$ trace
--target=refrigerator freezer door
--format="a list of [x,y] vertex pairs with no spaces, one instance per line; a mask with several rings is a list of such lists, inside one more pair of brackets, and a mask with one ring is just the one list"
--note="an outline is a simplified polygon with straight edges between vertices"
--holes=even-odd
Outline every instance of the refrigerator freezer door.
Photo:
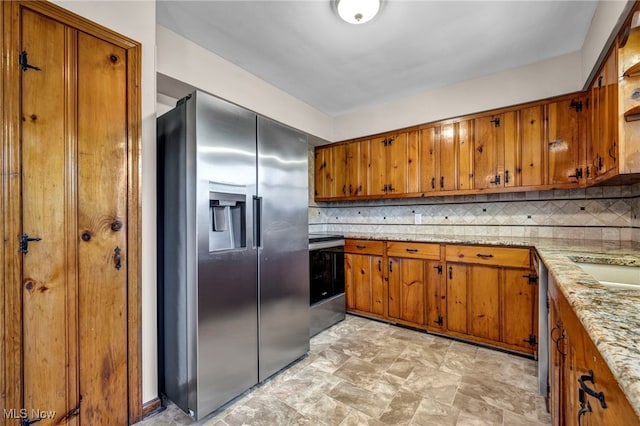
[[[258,379],[257,304],[257,250],[253,248],[252,211],[250,207],[255,193],[256,169],[256,114],[201,92],[195,92],[196,119],[195,124],[197,182],[196,197],[197,221],[197,302],[197,340],[193,343],[197,357],[193,364],[197,370],[197,409],[192,406],[197,418],[201,418],[256,384]],[[211,214],[212,205],[223,206],[227,214],[226,231],[214,231]],[[233,235],[227,249],[211,242],[224,232]],[[233,223],[242,219],[245,226]]]
[[262,117],[258,117],[258,195],[262,198],[261,217],[261,244],[259,248],[259,379],[261,382],[309,351],[309,272],[308,249],[308,152],[306,135]]

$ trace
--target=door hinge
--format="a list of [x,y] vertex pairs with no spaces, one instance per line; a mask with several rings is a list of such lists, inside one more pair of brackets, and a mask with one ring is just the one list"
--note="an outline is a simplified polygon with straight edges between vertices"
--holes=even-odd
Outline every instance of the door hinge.
[[19,62],[22,71],[27,71],[28,69],[32,69],[36,71],[41,71],[41,68],[37,67],[38,66],[31,65],[28,63],[27,52],[24,50],[20,53],[19,58]]
[[538,279],[537,275],[531,274],[527,274],[529,275],[523,275],[523,277],[528,279],[528,283],[531,285],[535,285],[538,283]]
[[443,322],[443,318],[442,316],[438,316],[437,320],[433,321],[440,326],[443,326],[444,320]]
[[570,104],[569,105],[570,108],[574,108],[576,112],[582,112],[582,108],[583,106],[582,101],[571,100]]
[[433,267],[436,269],[437,269],[439,275],[443,275],[442,274],[443,269],[441,264],[438,265]]
[[535,335],[531,334],[530,334],[528,339],[524,340],[522,340],[530,345],[534,346],[538,344],[537,338]]
[[494,124],[494,127],[500,127],[500,125],[501,121],[499,117],[497,117],[492,120],[489,121]]
[[575,173],[576,174],[572,175],[567,176],[571,178],[581,179],[583,176],[583,172],[582,168],[577,168],[575,169]]
[[45,418],[40,417],[32,419],[24,418],[23,418],[20,424],[22,425],[20,426],[28,426],[35,423],[39,422]]
[[41,238],[37,237],[33,238],[30,238],[27,233],[23,233],[19,238],[19,247],[22,254],[27,254],[28,252],[28,248],[29,242],[34,242],[41,241]]

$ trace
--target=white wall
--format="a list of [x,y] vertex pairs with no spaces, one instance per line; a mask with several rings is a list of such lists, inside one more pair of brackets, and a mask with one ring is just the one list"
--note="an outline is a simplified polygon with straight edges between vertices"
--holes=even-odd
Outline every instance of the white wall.
[[157,25],[157,72],[210,93],[275,120],[324,139],[331,139],[332,129],[332,118],[248,72],[164,27]]
[[115,1],[53,0],[59,5],[75,13],[142,43],[142,229],[142,374],[143,378],[142,391],[143,403],[158,397],[157,358],[156,283],[157,279],[156,268],[156,203],[155,199],[156,187],[156,112],[155,33],[156,24],[155,1],[151,0],[139,1]]
[[458,116],[545,98],[581,90],[582,84],[580,77],[581,55],[577,52],[544,61],[474,79],[402,99],[378,106],[337,117],[334,126],[334,141],[347,139]]

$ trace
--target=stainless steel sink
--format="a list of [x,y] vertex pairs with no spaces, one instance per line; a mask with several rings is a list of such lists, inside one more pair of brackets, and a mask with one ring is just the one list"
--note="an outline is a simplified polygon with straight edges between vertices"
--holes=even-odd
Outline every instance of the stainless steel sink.
[[615,265],[595,263],[573,262],[587,273],[591,275],[604,286],[622,289],[636,289],[640,290],[640,266]]

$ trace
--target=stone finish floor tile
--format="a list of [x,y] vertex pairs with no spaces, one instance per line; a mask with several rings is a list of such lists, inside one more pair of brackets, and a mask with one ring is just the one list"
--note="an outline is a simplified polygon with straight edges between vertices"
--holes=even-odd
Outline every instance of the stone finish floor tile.
[[437,336],[347,314],[347,319],[312,338],[308,355],[270,379],[248,391],[221,409],[198,422],[194,422],[170,401],[164,410],[148,417],[136,426],[171,426],[184,425],[205,426],[268,425],[377,426],[381,425],[442,426],[471,425],[530,426],[550,425],[550,418],[543,398],[537,395],[536,362],[525,358]]

